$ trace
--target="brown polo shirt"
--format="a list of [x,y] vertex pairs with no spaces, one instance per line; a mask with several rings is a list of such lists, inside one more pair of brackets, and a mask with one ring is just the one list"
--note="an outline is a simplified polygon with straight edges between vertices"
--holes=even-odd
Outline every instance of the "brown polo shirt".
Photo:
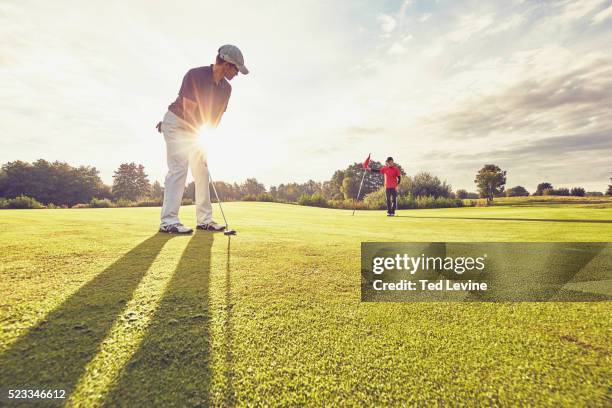
[[169,106],[169,110],[195,128],[198,128],[205,124],[209,126],[216,127],[226,109],[231,93],[231,86],[228,81],[223,77],[218,84],[214,83],[212,65],[190,69],[184,77],[182,83],[177,99]]

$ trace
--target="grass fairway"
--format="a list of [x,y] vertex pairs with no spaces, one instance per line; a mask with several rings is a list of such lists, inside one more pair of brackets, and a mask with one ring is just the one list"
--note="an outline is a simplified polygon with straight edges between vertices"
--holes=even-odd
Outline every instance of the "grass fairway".
[[[360,241],[609,241],[612,234],[612,208],[606,205],[592,207],[571,205],[470,208],[400,211],[401,218],[386,218],[383,212],[352,212],[268,203],[229,203],[224,209],[238,235],[231,238],[200,231],[191,237],[156,234],[159,208],[56,210],[0,210],[0,321],[0,383],[5,394],[8,388],[66,389],[67,399],[56,404],[124,406],[331,405],[483,405],[610,406],[611,369],[611,303],[360,303]],[[182,208],[183,223],[193,225],[194,207]]]

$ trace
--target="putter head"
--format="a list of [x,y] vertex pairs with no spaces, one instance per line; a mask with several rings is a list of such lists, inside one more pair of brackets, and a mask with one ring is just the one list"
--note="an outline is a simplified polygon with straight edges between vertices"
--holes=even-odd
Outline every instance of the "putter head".
[[222,233],[227,236],[232,235],[236,235],[236,230],[230,229],[227,230]]

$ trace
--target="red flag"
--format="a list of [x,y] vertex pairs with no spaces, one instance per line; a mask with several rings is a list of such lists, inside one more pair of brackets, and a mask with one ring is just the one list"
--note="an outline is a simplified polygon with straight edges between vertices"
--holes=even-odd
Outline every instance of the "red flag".
[[370,158],[371,154],[369,154],[365,161],[364,160],[363,167],[364,169],[368,168],[370,160]]

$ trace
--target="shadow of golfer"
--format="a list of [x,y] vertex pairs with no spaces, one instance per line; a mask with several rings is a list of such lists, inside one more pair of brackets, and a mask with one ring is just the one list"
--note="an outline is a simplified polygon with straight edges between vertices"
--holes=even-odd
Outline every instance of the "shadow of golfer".
[[155,234],[131,250],[84,285],[20,338],[0,357],[0,383],[3,389],[28,389],[65,390],[67,398],[89,362],[94,357],[102,340],[106,337],[113,324],[145,274],[167,241],[174,236],[165,234]]
[[213,242],[213,233],[197,230],[188,243],[147,329],[143,340],[138,349],[121,371],[106,397],[105,406],[209,406],[210,370],[210,313],[209,288],[211,257],[211,249]]
[[231,249],[231,237],[228,235],[227,252],[227,256],[225,284],[226,288],[225,297],[226,310],[224,324],[224,337],[225,359],[224,380],[225,378],[224,406],[234,406],[236,402],[235,397],[235,392],[233,387],[234,377],[234,358],[232,349],[234,328],[232,319],[233,315],[233,306],[231,290],[231,269],[230,265]]
[[499,221],[516,221],[539,222],[551,222],[574,223],[612,223],[612,220],[604,220],[582,219],[550,219],[528,218],[514,218],[492,217],[443,217],[421,216],[395,215],[398,217],[404,218],[423,219],[436,219],[463,220],[479,220],[486,221],[490,220]]

